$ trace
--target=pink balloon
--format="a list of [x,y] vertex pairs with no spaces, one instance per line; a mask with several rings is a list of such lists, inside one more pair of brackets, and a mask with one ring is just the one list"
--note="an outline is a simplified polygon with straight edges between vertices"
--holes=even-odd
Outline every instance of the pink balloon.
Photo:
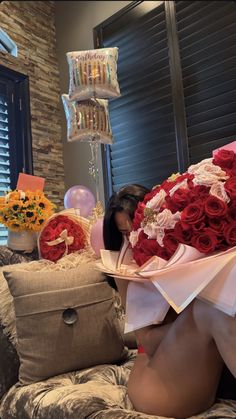
[[103,234],[103,216],[102,218],[98,218],[96,222],[93,225],[91,229],[90,240],[91,247],[92,247],[97,257],[100,257],[100,249],[104,249]]
[[72,208],[76,208],[80,210],[80,214],[81,216],[86,218],[91,215],[92,211],[96,204],[96,201],[94,196],[90,190],[84,186],[80,185],[76,185],[76,186],[71,187],[66,193],[64,197],[64,207],[67,209]]

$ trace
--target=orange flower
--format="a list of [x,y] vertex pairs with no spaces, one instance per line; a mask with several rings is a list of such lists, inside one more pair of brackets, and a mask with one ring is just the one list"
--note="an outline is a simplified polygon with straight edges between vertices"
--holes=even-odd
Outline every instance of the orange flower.
[[15,190],[6,193],[5,197],[0,197],[0,222],[10,229],[15,231],[19,231],[27,229],[35,231],[40,231],[44,222],[54,213],[55,205],[46,197],[42,191],[21,191]]

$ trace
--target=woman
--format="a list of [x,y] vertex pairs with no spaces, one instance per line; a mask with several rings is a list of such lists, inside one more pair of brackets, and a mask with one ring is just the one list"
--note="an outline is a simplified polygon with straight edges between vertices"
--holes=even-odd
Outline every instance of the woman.
[[[150,192],[146,187],[136,184],[132,184],[121,188],[118,192],[113,194],[109,200],[106,208],[105,217],[104,215],[103,233],[104,245],[107,250],[120,250],[123,241],[123,237],[128,235],[132,228],[132,220],[133,220],[135,211],[139,202],[143,201],[146,194]],[[128,284],[126,281],[119,281],[119,292],[120,292],[123,304],[124,304],[126,296],[126,291]],[[113,278],[108,277],[108,282],[113,288],[117,289],[117,285]],[[123,296],[123,289],[125,293]]]
[[[225,363],[233,375],[231,379],[235,391],[236,363],[236,319],[229,316],[209,305],[195,299],[178,317],[172,309],[168,313],[162,325],[146,327],[135,332],[138,345],[138,354],[130,375],[128,386],[128,394],[136,410],[148,414],[179,418],[185,418],[199,413],[207,409],[214,403],[216,395],[220,396],[217,392]],[[135,210],[134,205],[144,198],[145,190],[138,185],[131,185],[121,189],[118,193],[113,195],[108,204],[105,216],[104,227],[104,241],[106,249],[119,250],[122,242],[122,236],[130,233]],[[124,306],[125,305],[128,281],[114,278]]]

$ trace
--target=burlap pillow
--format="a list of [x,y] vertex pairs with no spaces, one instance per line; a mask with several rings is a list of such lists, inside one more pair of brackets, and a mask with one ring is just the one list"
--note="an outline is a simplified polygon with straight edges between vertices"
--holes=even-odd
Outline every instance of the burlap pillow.
[[121,333],[120,325],[114,305],[114,291],[105,281],[89,284],[88,277],[85,273],[83,282],[77,268],[66,271],[45,271],[33,272],[23,271],[3,272],[13,297],[16,317],[17,349],[20,359],[19,380],[21,384],[28,384],[66,372],[80,369],[103,363],[112,363],[120,360],[125,356],[126,351]]

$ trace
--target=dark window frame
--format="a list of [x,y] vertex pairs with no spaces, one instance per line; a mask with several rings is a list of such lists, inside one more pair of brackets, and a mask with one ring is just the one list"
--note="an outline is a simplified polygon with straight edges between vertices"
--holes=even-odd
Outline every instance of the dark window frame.
[[15,189],[19,173],[22,172],[29,174],[33,174],[32,140],[31,127],[30,102],[29,81],[29,77],[21,73],[1,65],[0,66],[0,78],[7,83],[11,93],[11,100],[9,101],[10,111],[10,137],[9,141],[10,153],[10,167],[11,189]]

